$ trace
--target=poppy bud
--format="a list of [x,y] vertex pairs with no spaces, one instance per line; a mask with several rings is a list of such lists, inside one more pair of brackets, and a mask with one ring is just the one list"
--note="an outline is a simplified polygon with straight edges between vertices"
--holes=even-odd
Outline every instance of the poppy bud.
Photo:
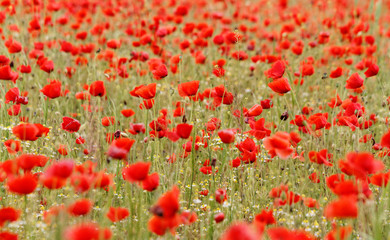
[[218,223],[222,222],[223,221],[225,217],[223,212],[216,214],[214,217],[215,222]]
[[283,113],[282,114],[280,117],[281,120],[286,121],[288,119],[289,115],[287,111],[286,111]]
[[216,165],[217,159],[214,158],[211,163],[210,165],[213,167],[217,166]]
[[83,151],[84,155],[88,155],[89,154],[89,150],[88,149],[84,149]]
[[121,135],[121,134],[120,130],[117,130],[114,134],[115,139],[119,138]]

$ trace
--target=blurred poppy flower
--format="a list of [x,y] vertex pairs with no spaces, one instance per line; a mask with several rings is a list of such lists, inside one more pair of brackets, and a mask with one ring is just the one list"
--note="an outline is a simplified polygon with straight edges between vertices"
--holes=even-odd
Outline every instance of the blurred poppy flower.
[[130,214],[128,209],[126,208],[121,207],[113,208],[115,207],[110,207],[110,208],[106,216],[107,216],[108,219],[113,222],[117,222],[122,220],[128,217],[129,215]]
[[31,174],[27,173],[27,174],[19,176],[9,177],[8,181],[7,182],[7,187],[9,192],[14,193],[20,195],[27,195],[33,192],[36,188],[38,184],[38,182],[35,176]]

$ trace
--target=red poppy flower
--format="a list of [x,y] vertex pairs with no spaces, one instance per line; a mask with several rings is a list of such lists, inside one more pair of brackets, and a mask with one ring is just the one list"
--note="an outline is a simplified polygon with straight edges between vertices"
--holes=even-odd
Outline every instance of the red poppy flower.
[[148,176],[149,170],[151,163],[149,162],[139,162],[132,164],[122,169],[122,175],[124,180],[134,183],[133,182],[141,181],[145,180]]
[[39,65],[41,70],[47,73],[50,73],[54,71],[54,65],[53,61],[45,59],[44,57],[43,60],[40,62],[38,62]]
[[67,53],[72,52],[73,49],[73,45],[69,42],[65,41],[62,41],[61,43],[61,47],[60,51],[65,52]]
[[127,118],[132,116],[136,113],[131,109],[123,109],[121,112],[122,115]]
[[128,132],[132,134],[132,135],[136,135],[140,133],[145,133],[146,131],[145,125],[142,123],[138,123],[134,124],[130,123],[130,129],[129,127]]
[[282,227],[275,227],[267,230],[268,236],[269,236],[271,240],[284,240],[291,239],[310,240],[315,240],[316,238],[310,234],[302,230],[290,230],[286,228]]
[[152,69],[152,73],[154,77],[156,80],[160,80],[164,78],[168,75],[168,71],[166,66],[163,64],[158,65],[153,71]]
[[312,125],[315,125],[315,129],[312,130],[318,130],[323,128],[327,128],[328,129],[331,125],[331,124],[327,122],[328,116],[328,112],[324,113],[317,113],[310,116],[307,121]]
[[181,123],[183,124],[178,124],[176,128],[176,132],[180,138],[187,139],[191,134],[192,128],[193,130],[193,125],[192,125],[185,123]]
[[244,115],[247,117],[255,117],[261,115],[261,114],[263,111],[263,109],[261,105],[257,104],[256,103],[253,107],[246,111],[244,111]]
[[112,40],[107,41],[107,47],[114,49],[116,49],[120,48],[121,44],[121,42],[120,41],[116,39],[112,39]]
[[18,240],[18,236],[17,234],[6,231],[2,231],[1,233],[0,231],[0,239],[5,240]]
[[233,223],[224,233],[221,238],[221,240],[258,240],[259,238],[262,234],[260,234],[252,228],[251,227],[248,223],[242,222],[243,223],[239,222],[237,223]]
[[390,149],[390,131],[389,131],[383,135],[381,139],[380,145],[383,147],[386,147]]
[[313,208],[318,208],[319,206],[318,202],[316,202],[318,201],[312,198],[305,198],[303,199],[303,203],[306,207]]
[[190,225],[191,224],[197,220],[197,214],[194,212],[187,211],[183,211],[180,215],[181,220],[182,224],[186,225]]
[[364,179],[370,174],[374,174],[384,169],[384,165],[382,161],[374,159],[374,157],[371,153],[367,152],[351,152],[346,155],[346,160],[340,160],[339,162],[339,166],[342,171],[347,174],[356,176],[358,178]]
[[13,39],[8,39],[10,40],[5,41],[5,45],[8,49],[8,52],[12,54],[15,53],[21,52],[22,48],[22,47],[21,43]]
[[26,195],[32,193],[36,188],[38,184],[38,182],[35,176],[31,174],[25,174],[25,175],[13,177],[8,179],[7,183],[8,191],[20,195]]
[[268,136],[270,136],[271,132],[272,131],[264,127],[265,120],[264,118],[260,118],[260,119],[256,121],[250,120],[249,123],[251,130],[246,133],[248,133],[252,136],[256,138],[258,140],[260,140]]
[[16,104],[21,104],[25,105],[28,104],[28,98],[25,96],[21,96],[20,93],[19,89],[16,87],[14,88],[12,88],[8,91],[7,92],[5,96],[6,101],[4,102],[7,103],[12,102]]
[[68,153],[67,146],[62,144],[60,144],[57,150],[60,155],[64,156],[68,155]]
[[312,183],[319,183],[320,181],[320,179],[318,177],[316,172],[313,172],[313,173],[309,175],[309,179],[310,179]]
[[65,231],[65,235],[64,236],[66,240],[102,240],[111,239],[112,233],[108,228],[104,228],[104,229],[100,227],[96,223],[92,223],[86,222],[88,223],[84,223],[74,226],[70,227]]
[[259,148],[251,138],[246,138],[246,139],[235,146],[238,148],[241,153],[242,161],[245,163],[251,163],[256,161],[256,156],[259,151]]
[[175,185],[171,190],[163,194],[159,199],[157,203],[157,207],[158,206],[161,208],[162,212],[162,217],[167,218],[173,217],[178,211],[180,207],[179,200],[179,196],[180,192],[178,188]]
[[97,96],[101,97],[105,96],[106,92],[105,86],[103,81],[95,81],[90,85],[89,92],[92,96]]
[[79,121],[75,119],[68,117],[63,117],[63,123],[61,124],[61,128],[64,130],[72,133],[73,132],[77,132],[79,129],[81,125]]
[[127,155],[135,141],[136,140],[125,138],[121,138],[114,140],[111,144],[107,152],[107,155],[115,159],[126,159],[127,157]]
[[279,157],[283,159],[287,159],[293,152],[293,148],[292,150],[290,140],[290,136],[288,133],[284,132],[278,132],[273,135],[273,136],[266,138],[263,142],[264,146],[268,151],[272,158],[273,157],[277,155]]
[[142,188],[145,190],[150,192],[156,190],[159,185],[159,174],[157,173],[153,173],[149,175],[143,180],[142,181]]
[[179,84],[178,87],[178,91],[180,96],[184,98],[184,97],[188,97],[196,95],[197,92],[199,88],[199,85],[200,81],[190,81],[192,82],[187,82]]
[[345,88],[350,89],[356,89],[362,87],[364,82],[364,79],[360,77],[361,76],[357,73],[354,73],[347,79]]
[[66,179],[66,178],[70,177],[73,172],[75,165],[73,160],[62,160],[51,165],[47,168],[44,174],[47,175],[53,176]]
[[233,129],[226,129],[218,131],[218,135],[223,143],[230,144],[228,143],[233,143],[235,139],[235,130]]
[[291,89],[291,87],[287,79],[288,78],[279,78],[269,83],[268,84],[268,85],[273,91],[277,93],[282,94],[289,92]]
[[212,72],[215,76],[219,78],[224,76],[225,74],[225,69],[221,68],[223,67],[216,66],[216,68],[215,66]]
[[135,88],[130,94],[137,97],[141,97],[147,100],[147,99],[151,99],[155,97],[156,91],[156,83],[152,83],[148,85],[142,85]]
[[367,79],[368,78],[374,76],[376,76],[378,74],[379,70],[379,69],[378,65],[374,64],[371,64],[368,68],[364,73]]
[[66,184],[66,179],[60,178],[55,176],[44,174],[40,176],[40,181],[43,186],[49,189],[59,189],[65,186]]
[[70,182],[73,187],[75,192],[78,193],[84,193],[88,191],[93,187],[95,179],[94,180],[94,176],[86,173],[82,173],[84,174],[76,174],[71,176],[70,178]]
[[9,139],[4,142],[5,147],[6,147],[9,154],[15,154],[20,151],[22,151],[21,143],[22,142],[11,139]]
[[324,216],[329,219],[338,218],[356,218],[358,214],[357,202],[355,197],[341,197],[339,199],[328,204],[324,210]]
[[80,216],[88,214],[91,211],[93,203],[88,199],[81,199],[76,201],[67,207],[69,208],[67,209],[70,214],[74,216]]
[[334,165],[327,160],[331,160],[333,156],[333,154],[328,153],[328,151],[327,149],[323,149],[318,152],[312,151],[309,152],[309,157],[310,161],[315,163],[327,165],[325,166],[332,166]]
[[76,142],[75,140],[76,144],[84,144],[85,143],[85,139],[83,137],[79,136],[76,140]]
[[336,78],[340,77],[343,73],[343,69],[340,67],[338,67],[330,73],[329,77],[332,78]]
[[16,83],[17,78],[18,80],[19,74],[16,72],[14,72],[12,71],[10,66],[8,65],[4,65],[6,66],[0,66],[0,80],[10,80]]
[[178,213],[180,207],[179,202],[179,195],[180,193],[178,187],[174,186],[171,191],[164,193],[159,199],[156,205],[152,207],[150,211],[155,215],[149,220],[148,225],[148,229],[152,232],[156,234],[161,236],[165,234],[167,230],[171,230],[172,232],[182,223],[182,219]]
[[38,139],[38,138],[41,134],[39,127],[35,124],[25,123],[23,123],[13,127],[12,131],[15,136],[19,139],[23,141],[34,141]]
[[390,177],[390,171],[386,173],[381,173],[375,174],[370,177],[370,183],[377,186],[382,187],[386,187],[389,181]]
[[215,196],[215,200],[219,203],[221,204],[227,200],[227,196],[226,191],[225,189],[218,189],[217,191],[216,189]]
[[50,84],[47,85],[43,87],[40,91],[41,92],[46,96],[52,99],[57,98],[61,96],[61,87],[62,85],[60,81],[56,80],[51,80]]
[[[6,222],[13,222],[18,220],[20,216],[21,212],[20,210],[17,210],[11,207],[2,207],[4,208],[0,208],[0,227],[3,227]],[[1,240],[1,236],[0,238]]]
[[129,215],[129,210],[126,208],[121,207],[113,208],[115,207],[110,207],[110,208],[106,216],[107,216],[108,219],[113,222],[117,222],[122,220],[128,217]]
[[276,221],[273,215],[273,210],[271,210],[267,211],[263,209],[259,215],[258,213],[255,217],[255,221],[258,222],[268,225],[276,224]]
[[284,65],[283,61],[278,60],[272,65],[271,69],[268,70],[263,73],[269,78],[276,79],[277,79],[282,77],[285,71],[285,63]]
[[109,117],[103,117],[101,121],[102,125],[106,127],[109,126],[114,125],[115,123],[115,117],[113,116]]
[[48,158],[47,157],[42,155],[26,154],[22,154],[16,158],[17,163],[20,168],[26,171],[30,171],[35,167],[44,167],[46,164],[48,160]]

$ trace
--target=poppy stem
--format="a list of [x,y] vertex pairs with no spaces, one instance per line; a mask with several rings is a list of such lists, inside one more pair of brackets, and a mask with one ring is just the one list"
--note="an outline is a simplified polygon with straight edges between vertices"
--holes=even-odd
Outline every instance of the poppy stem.
[[28,202],[27,195],[24,195],[24,203],[25,217],[25,221],[24,230],[25,236],[24,234],[25,239],[28,239],[27,235],[29,231],[28,216],[28,209],[27,211]]
[[46,126],[47,122],[48,108],[48,102],[47,104],[48,99],[44,100],[45,104],[44,105],[44,110],[45,124]]
[[[227,145],[223,147],[222,151],[221,160],[222,162],[221,169],[219,169],[221,174],[222,174],[222,172],[224,169],[226,161],[226,146],[227,147],[230,145],[226,144],[224,145]],[[220,184],[222,181],[222,175],[220,175]]]
[[193,134],[192,142],[191,157],[191,171],[190,194],[188,204],[188,209],[190,208],[192,199],[192,190],[194,178],[195,168],[195,155],[194,157],[195,151],[195,144],[196,134],[195,125],[194,123]]

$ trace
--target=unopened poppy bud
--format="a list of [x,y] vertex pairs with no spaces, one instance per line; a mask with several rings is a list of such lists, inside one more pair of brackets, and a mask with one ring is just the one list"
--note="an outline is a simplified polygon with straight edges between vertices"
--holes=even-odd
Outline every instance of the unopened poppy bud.
[[213,158],[215,159],[212,159],[211,166],[214,167],[216,166],[217,159]]
[[215,222],[218,223],[222,222],[223,221],[225,216],[224,217],[224,213],[221,212],[221,213],[216,214],[214,217]]
[[286,121],[288,119],[289,115],[287,111],[286,111],[283,113],[282,114],[280,117],[281,120]]
[[115,139],[119,138],[121,135],[121,134],[120,130],[117,130],[114,134]]

